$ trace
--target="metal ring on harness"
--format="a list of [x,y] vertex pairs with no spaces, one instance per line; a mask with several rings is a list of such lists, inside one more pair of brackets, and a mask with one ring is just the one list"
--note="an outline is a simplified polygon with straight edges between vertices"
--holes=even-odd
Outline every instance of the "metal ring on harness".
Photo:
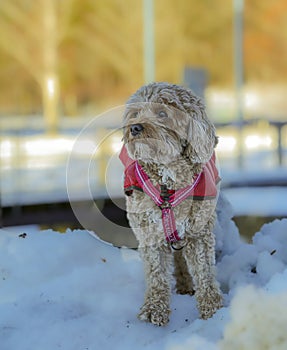
[[185,244],[178,248],[174,247],[173,244],[178,242],[171,242],[170,244],[172,249],[176,251],[178,251],[182,250],[185,246]]

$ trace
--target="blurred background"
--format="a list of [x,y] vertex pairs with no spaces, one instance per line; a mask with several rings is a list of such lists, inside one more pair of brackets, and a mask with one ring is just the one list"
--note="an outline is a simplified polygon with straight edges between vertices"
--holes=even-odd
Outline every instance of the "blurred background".
[[[264,223],[276,218],[287,216],[287,162],[286,158],[287,138],[287,1],[251,0],[201,0],[37,0],[5,0],[0,3],[0,170],[1,226],[36,225],[63,230],[83,226],[71,208],[71,201],[76,203],[77,210],[89,214],[91,197],[109,218],[125,226],[124,211],[117,208],[113,202],[123,203],[121,168],[115,156],[121,145],[121,133],[118,129],[121,119],[121,108],[105,113],[116,106],[123,105],[128,97],[143,84],[153,81],[165,81],[190,87],[205,100],[209,116],[216,125],[220,139],[217,151],[223,180],[222,189],[233,204],[236,222],[247,239]],[[85,175],[92,162],[91,183],[88,199],[85,190]],[[68,161],[77,171],[68,173],[71,196],[67,194],[66,172]],[[90,217],[85,224],[96,231],[98,226],[97,217]],[[116,238],[116,244],[120,245],[126,242]]]

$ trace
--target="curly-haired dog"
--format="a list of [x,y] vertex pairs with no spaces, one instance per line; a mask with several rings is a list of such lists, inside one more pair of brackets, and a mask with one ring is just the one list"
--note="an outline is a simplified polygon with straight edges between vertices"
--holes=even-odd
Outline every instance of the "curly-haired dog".
[[147,289],[144,303],[138,316],[140,320],[148,321],[158,325],[165,325],[169,320],[170,309],[171,279],[173,272],[176,279],[176,291],[181,294],[195,294],[201,318],[208,319],[222,306],[222,297],[215,276],[215,238],[212,232],[215,220],[216,194],[216,184],[219,180],[214,161],[214,148],[217,142],[214,125],[207,118],[204,106],[199,98],[194,95],[191,90],[179,86],[166,83],[152,83],[141,88],[128,100],[124,116],[124,145],[120,157],[125,166],[125,189],[129,222],[138,240],[140,253],[144,263]]

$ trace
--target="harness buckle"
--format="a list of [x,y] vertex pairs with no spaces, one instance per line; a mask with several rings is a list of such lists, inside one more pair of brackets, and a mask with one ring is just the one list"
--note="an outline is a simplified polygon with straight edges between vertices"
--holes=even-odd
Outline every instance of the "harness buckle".
[[171,203],[167,200],[166,201],[163,197],[162,199],[164,199],[164,201],[159,207],[161,210],[166,209],[171,209],[172,207]]
[[169,201],[169,199],[171,195],[168,191],[167,186],[165,185],[161,185],[161,189],[160,196],[163,201],[163,202],[160,206],[161,209],[171,209],[172,206],[171,205]]

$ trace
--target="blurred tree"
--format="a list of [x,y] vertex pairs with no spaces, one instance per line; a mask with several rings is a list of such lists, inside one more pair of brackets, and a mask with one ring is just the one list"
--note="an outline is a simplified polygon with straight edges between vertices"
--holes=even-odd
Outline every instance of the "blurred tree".
[[[106,107],[107,103],[111,104],[124,102],[126,97],[143,83],[142,14],[142,1],[126,0],[2,0],[0,10],[0,99],[1,109],[12,104],[18,105],[18,110],[35,112],[39,107],[41,97],[46,122],[49,130],[57,129],[58,112],[69,115],[76,115],[86,107],[97,108]],[[233,29],[232,25],[233,17],[232,3],[224,0],[155,0],[156,72],[156,80],[181,83],[184,66],[199,66],[208,70],[211,85],[231,85],[233,77]],[[262,80],[266,82],[285,81],[286,63],[287,1],[252,0],[245,2],[245,30],[244,34],[245,52],[245,72],[247,81]]]
[[0,9],[0,31],[6,35],[1,35],[0,40],[1,47],[11,56],[21,64],[30,75],[39,85],[42,92],[43,110],[48,132],[56,132],[58,115],[58,105],[59,93],[58,88],[59,84],[57,70],[57,48],[59,44],[57,26],[56,1],[52,0],[40,0],[36,2],[15,0],[14,2],[8,1],[2,1]]
[[156,25],[157,31],[156,35],[157,67],[157,74],[160,79],[175,81],[181,81],[184,66],[188,65],[201,67],[207,69],[209,73],[211,83],[218,85],[231,84],[233,71],[232,64],[232,2],[227,2],[224,0],[207,0],[197,1],[175,0],[157,0]]
[[287,2],[284,0],[271,1],[267,0],[246,1],[245,10],[245,45],[246,79],[253,80],[264,82],[286,82],[287,70],[287,8]]
[[142,68],[141,57],[141,25],[141,3],[132,1],[106,0],[97,1],[91,0],[41,0],[37,1],[29,0],[14,0],[13,2],[3,1],[0,8],[0,31],[5,34],[0,36],[0,46],[7,54],[18,62],[38,84],[41,88],[44,115],[47,127],[51,132],[57,128],[58,119],[59,89],[61,85],[61,99],[65,113],[76,114],[78,103],[85,104],[99,96],[112,95],[117,96],[117,90],[126,92],[133,89],[141,83]]
[[83,1],[74,1],[73,7],[70,14],[68,35],[61,45],[60,50],[62,60],[60,70],[62,79],[64,104],[68,114],[72,114],[76,104],[73,92],[76,93],[78,104],[85,104],[89,101],[93,101],[113,97],[114,103],[118,99],[122,101],[122,96],[126,96],[134,89],[142,83],[142,46],[141,39],[142,35],[141,20],[141,3],[132,0],[122,1],[109,0],[101,1],[87,0]]

